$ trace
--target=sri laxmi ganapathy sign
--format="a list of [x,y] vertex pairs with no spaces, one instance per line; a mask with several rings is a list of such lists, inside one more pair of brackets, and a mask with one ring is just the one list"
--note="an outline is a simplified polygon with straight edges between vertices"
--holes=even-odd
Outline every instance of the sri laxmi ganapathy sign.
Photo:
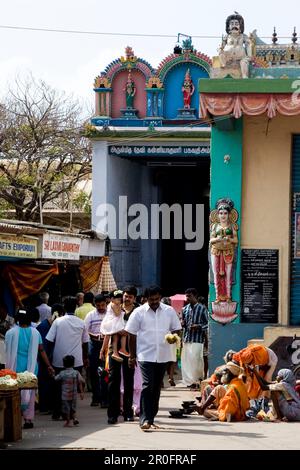
[[4,257],[25,258],[37,258],[37,240],[18,236],[14,237],[15,236],[4,236],[0,235],[0,256]]
[[43,235],[42,257],[51,259],[72,260],[79,260],[80,254],[81,239],[79,238],[62,235],[48,233]]

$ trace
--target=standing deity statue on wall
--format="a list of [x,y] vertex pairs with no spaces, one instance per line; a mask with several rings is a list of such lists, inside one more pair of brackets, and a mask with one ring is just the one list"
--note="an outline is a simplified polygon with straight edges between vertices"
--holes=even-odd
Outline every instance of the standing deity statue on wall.
[[134,97],[136,93],[136,88],[134,82],[131,77],[131,73],[129,70],[125,89],[124,89],[126,93],[126,108],[129,109],[133,109],[133,105]]
[[191,78],[189,69],[188,69],[185,75],[184,82],[182,88],[184,104],[184,108],[186,109],[190,109],[191,105],[191,98],[195,90],[193,83]]
[[210,247],[211,257],[211,264],[216,294],[216,303],[222,301],[231,302],[231,294],[233,278],[233,269],[234,265],[235,251],[238,241],[235,223],[232,218],[233,215],[235,220],[237,212],[233,207],[233,202],[229,199],[223,199],[217,200],[216,210],[212,212],[211,217]]
[[236,12],[234,14],[229,16],[226,20],[226,28],[227,36],[222,38],[222,44],[219,50],[219,57],[221,68],[225,68],[239,63],[242,78],[249,78],[249,63],[252,56],[252,42],[244,32],[244,18]]

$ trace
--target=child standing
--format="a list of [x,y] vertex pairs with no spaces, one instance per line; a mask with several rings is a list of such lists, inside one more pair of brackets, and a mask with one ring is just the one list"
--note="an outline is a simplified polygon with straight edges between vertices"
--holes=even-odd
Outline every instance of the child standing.
[[[111,301],[107,308],[107,312],[101,324],[100,331],[105,337],[102,348],[100,354],[100,358],[103,357],[105,351],[107,347],[110,336],[111,338],[111,344],[113,352],[111,357],[118,362],[122,362],[123,360],[121,356],[129,357],[129,354],[126,349],[126,335],[124,331],[125,326],[124,315],[125,313],[121,306],[122,303],[123,293],[121,290],[116,290],[111,293]],[[121,346],[118,350],[119,341]],[[122,331],[122,334],[119,333]]]
[[76,417],[77,391],[78,385],[79,387],[81,400],[83,400],[84,396],[83,384],[85,383],[84,379],[78,371],[73,368],[75,359],[73,355],[68,355],[63,357],[63,363],[65,370],[61,371],[56,377],[55,375],[55,380],[62,382],[62,413],[64,417],[65,421],[64,426],[69,428],[71,419],[74,425],[80,424]]

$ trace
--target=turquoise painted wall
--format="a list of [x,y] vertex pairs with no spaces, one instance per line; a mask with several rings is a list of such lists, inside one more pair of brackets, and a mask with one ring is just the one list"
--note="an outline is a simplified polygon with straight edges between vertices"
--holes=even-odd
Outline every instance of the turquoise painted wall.
[[[237,308],[237,313],[240,314],[240,295],[241,291],[240,280],[241,262],[240,258],[241,224],[242,178],[242,148],[243,124],[242,119],[232,121],[234,126],[232,130],[223,130],[219,127],[230,128],[230,121],[220,120],[212,127],[211,144],[211,209],[215,209],[215,204],[218,199],[224,197],[228,197],[233,200],[235,207],[239,214],[239,218],[237,222],[239,227],[238,234],[239,242],[237,256],[237,262],[235,276],[235,283],[232,290],[232,299],[238,303]],[[266,324],[244,324],[239,322],[239,315],[233,323],[224,325],[216,322],[210,318],[209,335],[209,372],[212,373],[216,367],[223,363],[223,357],[226,351],[230,349],[237,351],[247,346],[247,340],[254,338],[263,338],[263,334]],[[210,284],[210,299],[215,300],[215,290],[213,284]],[[230,160],[228,164],[224,164],[224,155],[230,155]]]
[[[216,201],[221,198],[228,197],[233,200],[235,209],[238,211],[239,217],[237,222],[239,227],[238,234],[239,243],[237,251],[237,261],[235,275],[235,283],[232,289],[232,299],[238,303],[236,312],[240,314],[240,244],[241,222],[242,177],[242,149],[243,127],[242,118],[233,120],[233,130],[224,130],[219,127],[227,126],[224,120],[220,120],[212,127],[211,140],[211,210],[215,208]],[[215,290],[213,284],[210,284],[209,295],[211,300],[215,300]],[[231,160],[227,163],[224,163],[224,155],[229,155]],[[240,322],[238,316],[234,322]],[[211,311],[211,302],[209,305]]]
[[238,351],[246,347],[249,339],[259,338],[263,338],[266,324],[248,323],[238,323],[240,324],[233,323],[224,325],[211,321],[209,329],[209,373],[212,374],[216,367],[224,363],[223,358],[227,350],[231,349]]

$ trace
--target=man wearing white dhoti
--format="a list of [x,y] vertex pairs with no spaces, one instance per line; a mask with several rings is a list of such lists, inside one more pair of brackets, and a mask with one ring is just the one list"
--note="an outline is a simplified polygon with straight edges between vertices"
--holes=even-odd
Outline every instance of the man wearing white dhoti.
[[197,290],[193,288],[190,288],[185,291],[186,298],[189,303],[182,311],[183,344],[181,359],[182,378],[184,385],[192,388],[196,388],[198,382],[204,378],[203,344],[205,337],[205,333],[208,328],[208,313],[206,307],[198,302],[198,294]]

